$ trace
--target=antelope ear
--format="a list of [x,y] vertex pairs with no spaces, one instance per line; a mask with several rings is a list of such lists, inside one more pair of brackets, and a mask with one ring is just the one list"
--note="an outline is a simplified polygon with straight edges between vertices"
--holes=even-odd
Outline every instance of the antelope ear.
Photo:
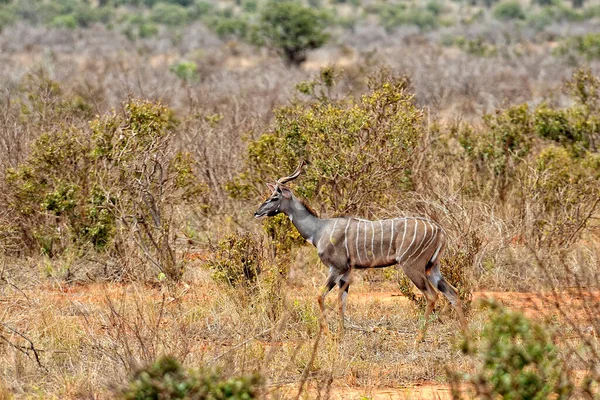
[[284,186],[282,187],[281,188],[282,194],[284,198],[289,199],[291,198],[292,194],[291,190],[288,188]]
[[270,191],[271,190],[273,193],[276,189],[276,186],[275,185],[270,183],[266,183],[266,184]]

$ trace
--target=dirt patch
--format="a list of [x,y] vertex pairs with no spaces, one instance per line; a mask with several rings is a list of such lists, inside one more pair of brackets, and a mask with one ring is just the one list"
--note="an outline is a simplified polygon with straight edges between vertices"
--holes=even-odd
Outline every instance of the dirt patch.
[[338,400],[347,399],[361,399],[365,397],[378,400],[406,400],[429,399],[443,400],[452,399],[450,388],[448,385],[440,384],[433,382],[420,382],[410,386],[398,388],[370,388],[366,389],[347,387],[334,387],[330,398]]

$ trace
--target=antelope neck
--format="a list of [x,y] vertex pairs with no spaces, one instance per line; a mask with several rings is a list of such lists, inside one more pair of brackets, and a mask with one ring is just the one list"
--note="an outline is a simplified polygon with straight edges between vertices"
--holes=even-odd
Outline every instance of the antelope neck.
[[313,245],[317,241],[320,228],[320,219],[307,210],[305,206],[294,196],[292,196],[288,203],[281,206],[281,211],[286,214],[302,236]]

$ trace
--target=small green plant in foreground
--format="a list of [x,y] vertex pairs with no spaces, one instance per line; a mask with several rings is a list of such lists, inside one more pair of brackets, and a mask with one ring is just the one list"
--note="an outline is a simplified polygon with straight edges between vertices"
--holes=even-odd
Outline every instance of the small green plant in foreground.
[[535,399],[568,399],[574,389],[569,379],[563,362],[558,355],[558,350],[544,326],[530,320],[520,313],[505,308],[493,300],[487,300],[482,303],[491,310],[491,318],[482,333],[482,346],[478,350],[471,341],[466,340],[463,344],[463,353],[480,358],[481,362],[478,370],[473,375],[453,376],[453,398],[458,399],[462,398],[458,383],[462,380],[472,384],[476,398]]
[[234,377],[226,378],[216,371],[203,369],[185,371],[176,359],[169,357],[163,357],[154,363],[142,369],[135,374],[122,394],[121,398],[127,400],[158,399],[166,400],[175,399],[218,400],[224,399],[241,400],[246,400],[258,398],[262,379],[256,374],[245,377]]

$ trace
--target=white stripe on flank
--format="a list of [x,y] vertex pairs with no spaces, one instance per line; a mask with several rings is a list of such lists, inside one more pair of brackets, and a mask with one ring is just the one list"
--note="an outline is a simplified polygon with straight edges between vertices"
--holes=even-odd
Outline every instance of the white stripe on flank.
[[344,244],[346,251],[347,259],[351,261],[350,258],[347,241],[348,237],[348,228],[351,220],[349,218],[347,221],[347,224],[345,228],[344,239]]
[[374,251],[374,228],[373,221],[371,221],[372,236],[371,247],[371,255],[374,261],[375,258]]
[[[408,221],[405,217],[404,222],[404,231],[401,244],[397,251],[401,251],[404,245],[406,233],[407,233],[407,225]],[[399,258],[397,261],[399,262]]]
[[421,251],[417,256],[414,260],[418,260],[425,250],[428,249],[435,239],[437,235],[435,232],[435,226],[428,220],[426,220],[429,224],[432,230],[431,237],[425,246],[422,247]]
[[426,237],[427,239],[427,231],[428,233],[427,225],[428,221],[424,219],[423,218],[424,230],[424,231],[421,242],[415,248],[407,258],[405,262],[409,262],[410,260],[417,252],[418,250],[423,248],[423,242],[424,244]]
[[359,253],[358,242],[359,237],[360,225],[361,220],[358,220],[357,223],[356,243],[355,249],[360,266],[362,264],[362,260]]
[[369,263],[369,256],[367,250],[367,231],[366,222],[365,220],[364,238],[363,245],[364,243],[364,250],[367,263],[368,261]]
[[[400,263],[405,254],[406,254],[413,244],[416,238],[416,236],[418,225],[418,221],[416,218],[415,221],[413,238],[410,244],[400,257],[397,260],[398,263]],[[406,234],[406,230],[405,228],[405,232]],[[403,236],[403,240],[404,242],[404,238]]]
[[335,231],[336,226],[338,221],[338,219],[336,219],[334,223],[334,225],[331,231],[330,236],[330,243],[334,244],[333,243],[333,235]]
[[384,237],[383,228],[383,224],[382,220],[379,220],[381,233],[380,248],[380,257],[383,258],[383,243]]
[[431,259],[432,263],[435,264],[438,256],[443,244],[441,241],[437,248],[434,254]]
[[394,236],[394,219],[390,220],[391,224],[391,233],[390,242],[388,250],[387,256],[389,259],[391,249],[392,247]]

